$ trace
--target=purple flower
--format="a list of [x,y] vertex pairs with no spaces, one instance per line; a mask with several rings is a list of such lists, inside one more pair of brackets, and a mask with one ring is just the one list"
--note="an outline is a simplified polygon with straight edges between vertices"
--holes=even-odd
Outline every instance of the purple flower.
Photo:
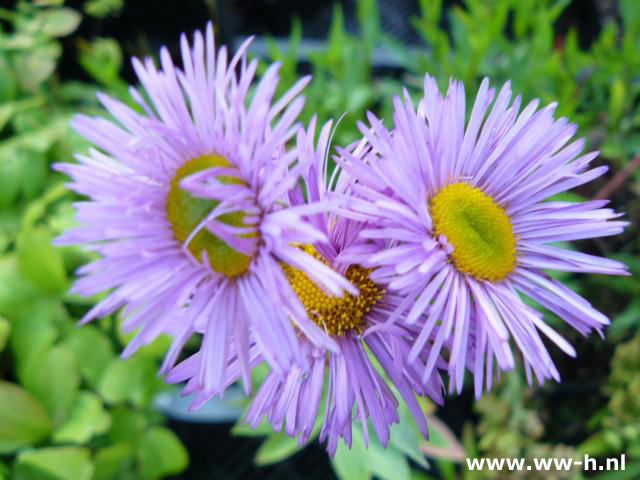
[[289,244],[295,239],[306,243],[326,241],[326,236],[302,217],[310,211],[327,208],[323,204],[291,209],[281,202],[306,165],[297,159],[297,151],[283,148],[297,130],[296,118],[304,103],[299,94],[309,79],[302,79],[281,98],[272,103],[278,82],[278,64],[270,65],[249,96],[258,61],[246,61],[247,41],[230,60],[224,46],[216,53],[212,25],[208,24],[205,36],[196,31],[192,47],[181,37],[182,69],[174,66],[166,48],[160,54],[162,69],[158,70],[151,60],[132,62],[146,94],[130,89],[137,110],[102,94],[99,98],[115,121],[78,115],[72,125],[96,146],[86,155],[77,155],[79,164],[59,164],[56,168],[72,176],[71,189],[90,198],[75,205],[80,226],[63,234],[56,242],[62,245],[82,243],[101,254],[101,258],[81,268],[73,292],[84,295],[111,292],[84,316],[83,322],[122,309],[124,331],[139,330],[122,355],[129,355],[164,332],[174,337],[161,371],[170,371],[186,341],[195,333],[203,333],[196,382],[202,391],[215,394],[224,388],[228,369],[236,369],[249,389],[250,368],[257,358],[266,359],[275,372],[283,375],[295,365],[302,368],[306,359],[297,339],[299,331],[328,349],[338,347],[312,320],[299,316],[292,321],[277,301],[283,284],[288,285],[279,265],[284,262],[307,272],[326,288],[337,293],[351,286],[339,274]]
[[[327,439],[327,450],[334,455],[340,436],[351,447],[355,405],[355,419],[361,423],[364,439],[368,442],[368,423],[369,419],[381,443],[386,446],[390,435],[389,425],[399,421],[395,395],[370,358],[374,357],[408,406],[423,434],[427,437],[427,425],[416,395],[428,395],[438,403],[442,403],[442,382],[436,371],[425,383],[421,377],[429,351],[425,349],[410,366],[405,361],[411,348],[410,340],[418,334],[416,328],[395,323],[387,324],[389,317],[397,308],[402,298],[386,291],[371,280],[371,270],[356,264],[343,263],[340,259],[341,252],[353,245],[362,243],[359,234],[364,224],[326,211],[318,211],[307,216],[310,223],[329,238],[329,243],[305,243],[297,245],[300,251],[306,251],[351,282],[358,289],[357,293],[345,293],[340,297],[327,292],[316,284],[309,274],[288,262],[283,265],[284,276],[289,283],[282,294],[292,300],[289,311],[293,322],[309,317],[331,337],[339,348],[331,349],[315,343],[302,334],[297,336],[308,367],[295,367],[284,376],[272,369],[261,385],[247,413],[246,420],[255,428],[265,415],[277,431],[284,429],[290,436],[299,436],[300,443],[306,442],[312,434],[319,412],[323,412],[320,441]],[[316,148],[313,142],[315,130],[315,117],[307,132],[300,130],[297,142],[300,160],[306,167],[303,175],[305,196],[301,187],[291,190],[289,197],[292,210],[326,202],[329,187],[336,192],[347,193],[350,189],[352,180],[337,170],[328,178],[326,157],[331,128],[330,121],[321,130]],[[199,391],[192,373],[202,353],[198,353],[177,366],[168,376],[170,381],[189,380],[184,394],[196,392],[195,405],[203,403],[211,396]],[[379,242],[369,242],[372,248],[384,246]],[[444,367],[444,362],[437,362],[437,366]]]
[[358,180],[351,195],[343,196],[343,202],[356,218],[374,219],[360,234],[365,238],[386,240],[389,248],[375,253],[368,244],[354,246],[343,253],[342,259],[375,268],[371,278],[407,299],[403,306],[408,312],[404,321],[420,330],[408,358],[412,362],[431,349],[422,378],[428,380],[444,347],[448,352],[449,390],[462,389],[465,366],[474,374],[476,396],[491,388],[494,359],[499,371],[514,368],[511,338],[522,353],[529,382],[533,373],[539,382],[560,377],[541,339],[541,332],[571,357],[576,354],[571,345],[543,321],[542,314],[523,302],[519,295],[526,295],[564,320],[583,335],[602,330],[610,321],[585,300],[543,271],[548,270],[626,275],[626,267],[619,262],[562,248],[555,243],[619,234],[628,222],[611,220],[621,216],[605,206],[607,201],[571,202],[553,199],[554,195],[583,184],[603,174],[608,167],[587,168],[598,153],[579,155],[585,144],[584,139],[570,141],[577,129],[564,118],[554,120],[555,103],[539,110],[537,99],[520,111],[521,97],[511,100],[510,83],[505,84],[492,104],[496,92],[483,80],[467,124],[465,120],[465,93],[462,83],[451,81],[446,96],[442,96],[433,77],[425,76],[424,96],[415,112],[408,96],[395,99],[394,130],[390,133],[375,116],[369,114],[370,128],[360,125],[368,146],[336,160]]

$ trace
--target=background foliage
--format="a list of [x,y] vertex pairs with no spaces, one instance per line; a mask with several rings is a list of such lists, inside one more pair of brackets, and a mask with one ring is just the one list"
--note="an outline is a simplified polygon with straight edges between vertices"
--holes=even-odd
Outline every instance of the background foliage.
[[[269,57],[282,62],[283,90],[293,84],[301,69],[310,69],[315,77],[306,91],[305,122],[316,112],[322,120],[347,112],[337,131],[335,142],[343,145],[358,138],[357,124],[369,109],[390,121],[393,95],[405,88],[417,99],[425,71],[435,75],[443,89],[451,76],[464,80],[469,102],[484,75],[498,85],[509,79],[526,100],[558,101],[558,112],[579,125],[579,133],[588,138],[589,148],[602,151],[597,162],[611,166],[606,177],[571,194],[585,199],[605,195],[632,222],[625,235],[577,244],[582,251],[617,258],[628,263],[634,276],[623,278],[563,274],[562,279],[614,320],[605,340],[580,338],[550,314],[547,318],[578,348],[578,359],[568,359],[553,351],[564,382],[530,387],[519,370],[507,374],[493,393],[475,402],[470,388],[439,410],[425,402],[424,409],[433,416],[431,442],[420,441],[406,410],[393,434],[391,448],[385,451],[375,443],[366,451],[356,434],[352,451],[340,448],[332,464],[339,478],[424,479],[499,479],[498,473],[470,472],[458,462],[465,457],[578,457],[586,453],[599,456],[627,454],[627,471],[601,474],[600,479],[640,478],[640,267],[638,235],[640,173],[632,168],[640,150],[640,2],[621,0],[596,37],[583,42],[574,26],[560,30],[558,21],[569,9],[569,1],[466,0],[444,9],[441,1],[421,0],[421,13],[412,22],[425,45],[402,45],[381,31],[375,0],[357,1],[358,35],[346,33],[343,11],[337,4],[325,47],[302,66],[297,61],[303,31],[295,18],[287,48],[269,41]],[[122,0],[91,0],[64,7],[62,0],[18,1],[13,8],[0,8],[0,478],[63,480],[155,479],[178,473],[188,466],[188,452],[152,405],[153,397],[165,388],[155,373],[166,344],[163,338],[129,360],[118,357],[128,339],[119,334],[117,315],[78,329],[75,324],[96,300],[68,294],[73,272],[91,256],[78,248],[54,248],[50,241],[73,222],[73,195],[64,188],[65,178],[49,169],[53,163],[67,160],[88,146],[67,126],[74,111],[100,113],[95,94],[99,89],[128,102],[127,83],[121,78],[125,57],[118,39],[79,34],[82,23],[116,17],[125,4]],[[235,435],[266,436],[254,459],[258,465],[274,464],[300,450],[295,441],[266,427],[253,431],[237,424]],[[384,47],[403,68],[398,72],[377,71],[370,62],[376,48]],[[582,478],[582,472],[547,472],[545,478]],[[62,59],[73,58],[73,68],[63,68]],[[520,472],[523,478],[535,478],[536,472]],[[163,38],[163,43],[174,43],[178,38]]]

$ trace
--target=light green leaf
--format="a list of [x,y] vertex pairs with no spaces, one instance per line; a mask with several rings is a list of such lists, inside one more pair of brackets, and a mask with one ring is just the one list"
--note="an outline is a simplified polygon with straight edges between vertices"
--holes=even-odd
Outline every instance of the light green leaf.
[[399,450],[425,469],[428,468],[428,463],[419,447],[420,443],[424,441],[423,437],[407,407],[403,403],[400,409],[400,423],[391,425],[390,430],[391,430],[390,445]]
[[189,462],[188,454],[185,448],[177,437],[169,430],[163,427],[152,427],[142,438],[139,446],[138,453],[140,464],[140,475],[143,480],[151,480],[158,479],[165,476],[179,473],[187,467]]
[[120,46],[116,40],[109,38],[97,38],[90,43],[84,42],[80,44],[80,49],[79,62],[89,74],[98,82],[104,85],[111,86],[122,81],[121,80],[118,73],[122,64],[122,52]]
[[94,474],[92,480],[116,480],[131,479],[135,478],[133,472],[135,461],[134,453],[131,447],[124,442],[119,444],[113,445],[100,449],[96,454],[94,461]]
[[98,385],[98,393],[109,403],[118,403],[126,401],[130,401],[136,405],[141,406],[148,405],[155,390],[162,384],[160,380],[156,378],[156,366],[152,358],[135,356],[128,359],[114,359],[107,367]]
[[260,446],[255,456],[255,463],[258,465],[267,465],[276,463],[292,455],[304,447],[298,447],[298,439],[289,436],[282,432],[280,432],[268,437]]
[[52,246],[52,235],[42,227],[28,227],[17,237],[17,245],[18,261],[21,273],[36,286],[49,293],[58,293],[67,289],[67,281],[62,256],[59,250]]
[[93,472],[93,466],[90,459],[90,452],[87,448],[64,447],[48,448],[23,452],[17,457],[15,472],[15,480],[90,480]]
[[14,72],[9,63],[1,51],[0,52],[0,100],[2,102],[14,99],[17,93],[18,87]]
[[436,458],[442,458],[457,461],[462,461],[466,456],[464,449],[455,436],[444,423],[434,416],[428,418],[430,436],[429,441],[423,442],[420,446],[421,450],[429,456]]
[[[399,451],[392,448],[385,449],[378,441],[376,435],[370,432],[368,448],[364,449],[364,461],[369,467],[374,475],[382,480],[410,480],[410,470],[407,458]],[[363,442],[361,431],[354,429],[353,443],[359,442]]]
[[132,446],[136,445],[142,437],[148,426],[148,420],[146,416],[139,411],[133,410],[126,407],[119,407],[110,410],[111,420],[111,428],[107,434],[109,441],[113,443],[126,443]]
[[23,158],[19,156],[15,149],[4,149],[3,154],[0,158],[0,206],[6,207],[14,202],[20,190],[20,180],[22,176],[24,163]]
[[356,454],[351,450],[340,440],[335,455],[331,460],[332,465],[336,474],[340,480],[371,480],[372,474],[368,466],[364,461],[364,456],[361,454]]
[[52,345],[58,336],[58,331],[56,327],[54,318],[57,313],[51,306],[50,302],[41,300],[24,307],[24,313],[12,321],[12,334],[10,338],[10,346],[16,359],[18,375],[23,381],[24,377],[24,370],[34,356],[35,357]]
[[64,343],[74,352],[78,365],[80,373],[87,381],[91,386],[96,387],[110,362],[115,359],[115,355],[111,342],[103,332],[96,327],[88,325],[73,330],[67,337]]
[[39,292],[18,272],[17,259],[15,255],[11,254],[0,258],[0,313],[12,320],[17,317],[24,316],[25,309]]
[[61,46],[56,43],[50,43],[45,45],[26,50],[20,53],[15,60],[15,68],[19,81],[26,90],[30,91],[34,91],[53,74],[57,65],[57,61],[61,54]]
[[71,443],[82,444],[87,442],[95,435],[105,433],[109,428],[111,424],[111,419],[109,415],[105,410],[99,397],[92,393],[88,392],[81,392],[69,416],[63,424],[54,432],[53,439],[55,443]]
[[241,436],[254,437],[271,435],[275,433],[272,426],[270,422],[264,419],[254,428],[250,428],[252,427],[248,424],[243,422],[242,418],[233,426],[231,431],[233,435]]
[[76,11],[70,8],[57,8],[44,10],[38,13],[38,19],[43,23],[41,24],[42,32],[50,36],[59,37],[68,35],[76,30],[82,19],[81,15]]
[[0,381],[0,453],[4,454],[13,452],[22,447],[35,444],[46,436],[51,431],[51,422],[45,409],[39,401],[31,394],[17,385],[8,382]]
[[105,17],[109,15],[117,15],[124,5],[124,0],[88,0],[84,5],[84,9],[87,14],[92,16],[99,17]]
[[11,325],[7,319],[3,317],[0,317],[0,353],[4,350],[8,342],[9,337],[11,329]]
[[24,386],[40,399],[47,408],[55,424],[59,425],[67,416],[71,410],[76,400],[80,383],[80,379],[75,358],[72,351],[68,347],[60,345],[46,350],[31,359],[25,367],[24,374]]

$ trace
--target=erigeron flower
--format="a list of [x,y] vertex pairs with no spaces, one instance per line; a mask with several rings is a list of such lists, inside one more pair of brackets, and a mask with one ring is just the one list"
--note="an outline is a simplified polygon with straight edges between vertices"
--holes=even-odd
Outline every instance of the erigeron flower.
[[521,294],[530,297],[584,335],[596,330],[600,335],[610,321],[583,298],[544,271],[551,270],[619,275],[627,274],[626,266],[616,261],[562,248],[555,243],[619,234],[627,224],[602,200],[571,202],[554,199],[555,195],[584,184],[605,173],[607,166],[588,169],[597,152],[580,155],[586,142],[582,139],[571,141],[577,127],[563,118],[554,119],[555,104],[539,109],[536,99],[520,111],[521,97],[513,99],[509,83],[505,84],[494,100],[495,93],[486,79],[482,82],[467,123],[465,119],[465,92],[461,82],[452,81],[445,96],[440,93],[433,77],[425,76],[424,95],[415,111],[406,91],[403,99],[395,98],[394,131],[388,131],[374,115],[369,115],[370,126],[360,125],[368,146],[357,152],[345,152],[336,160],[358,180],[351,195],[342,195],[342,202],[351,213],[370,222],[361,232],[362,237],[385,240],[388,248],[374,252],[368,244],[357,245],[342,254],[344,259],[375,269],[370,278],[405,298],[406,323],[420,329],[409,355],[409,361],[417,360],[427,349],[431,350],[422,378],[429,380],[441,352],[447,351],[451,390],[461,390],[466,367],[474,374],[476,395],[480,395],[484,385],[490,390],[495,360],[499,371],[514,367],[513,340],[523,356],[529,382],[533,375],[541,382],[548,378],[559,380],[559,374],[541,338],[541,333],[569,355],[576,355],[573,347],[544,321],[542,314],[522,301]]
[[277,300],[282,287],[273,273],[284,262],[306,272],[334,294],[353,289],[349,283],[322,262],[290,245],[292,239],[307,243],[327,241],[326,236],[302,217],[326,206],[312,205],[290,210],[281,200],[295,183],[305,165],[286,144],[296,134],[296,119],[304,104],[300,93],[309,78],[303,78],[275,102],[273,97],[278,83],[278,64],[270,65],[258,83],[254,81],[258,60],[246,61],[246,42],[230,60],[224,47],[215,50],[213,28],[209,23],[204,36],[197,31],[192,45],[181,37],[182,68],[175,67],[166,48],[160,51],[161,70],[150,60],[132,62],[145,93],[130,89],[137,108],[100,94],[100,99],[113,119],[76,116],[72,126],[95,145],[87,155],[77,155],[78,164],[57,164],[57,169],[71,176],[70,188],[89,198],[75,204],[79,225],[57,239],[58,245],[85,244],[101,254],[101,258],[81,268],[73,291],[84,296],[109,291],[108,295],[84,316],[83,323],[122,309],[124,331],[138,331],[124,352],[125,357],[165,332],[173,337],[161,371],[172,369],[184,344],[195,333],[202,333],[201,360],[197,369],[197,384],[207,394],[222,391],[227,369],[237,367],[248,389],[251,364],[259,357],[267,360],[274,371],[283,376],[295,365],[302,367],[306,358],[297,341],[299,331],[322,347],[337,350],[337,346],[315,323],[303,316],[290,317]]

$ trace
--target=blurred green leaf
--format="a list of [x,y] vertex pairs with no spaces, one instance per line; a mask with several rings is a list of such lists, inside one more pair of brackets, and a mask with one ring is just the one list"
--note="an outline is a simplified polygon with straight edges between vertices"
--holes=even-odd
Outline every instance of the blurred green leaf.
[[298,443],[298,439],[290,436],[283,432],[279,432],[270,436],[261,444],[256,453],[254,460],[256,464],[261,466],[276,463],[286,458],[299,451]]
[[163,427],[152,427],[142,438],[139,446],[138,453],[140,464],[140,475],[142,480],[153,480],[161,478],[168,475],[179,473],[187,467],[189,460],[188,454],[185,448],[177,437],[169,430]]
[[396,424],[391,425],[390,429],[391,431],[390,444],[419,465],[424,468],[428,468],[428,463],[425,458],[423,453],[420,449],[420,444],[425,441],[413,418],[405,403],[402,403],[399,409],[400,422]]
[[336,474],[340,480],[368,480],[372,478],[372,474],[362,455],[358,455],[353,452],[340,440],[335,455],[331,460],[332,465]]
[[111,343],[107,336],[99,329],[91,325],[87,325],[75,329],[69,334],[65,340],[65,344],[73,351],[77,361],[80,373],[83,377],[91,386],[96,387],[109,364],[115,359],[115,354]]
[[115,15],[121,10],[124,5],[124,0],[89,0],[85,2],[84,7],[85,12],[89,15],[97,17],[105,17],[109,15]]
[[24,164],[23,159],[15,150],[5,150],[5,154],[0,159],[0,206],[7,206],[13,203],[19,194],[20,188],[20,181],[23,174],[23,168]]
[[270,435],[275,433],[272,426],[270,422],[264,419],[253,429],[249,424],[243,422],[242,418],[233,427],[231,431],[233,435],[242,436],[252,437],[256,437]]
[[611,471],[601,474],[594,478],[598,480],[637,480],[640,476],[640,463],[631,463],[625,466],[625,470]]
[[19,386],[5,381],[0,381],[0,453],[4,454],[13,452],[24,446],[31,445],[39,442],[50,432],[52,425],[45,409],[35,397]]
[[23,313],[15,318],[12,323],[12,334],[10,338],[10,345],[17,363],[17,373],[20,378],[24,379],[23,373],[26,366],[30,363],[31,359],[50,347],[54,342],[58,336],[58,330],[55,325],[55,317],[58,313],[52,306],[51,302],[44,300],[39,300],[27,305],[23,306]]
[[118,75],[122,64],[122,53],[118,42],[110,38],[98,38],[91,41],[91,43],[84,42],[80,44],[80,49],[79,62],[87,72],[90,75],[98,82],[106,86],[114,87],[123,82]]
[[52,245],[52,235],[42,227],[28,227],[20,233],[17,239],[17,249],[19,266],[22,274],[34,284],[46,292],[55,293],[64,291],[67,287],[67,280],[62,257],[60,251]]
[[108,366],[98,385],[98,393],[109,403],[118,403],[129,401],[138,406],[144,406],[149,404],[152,395],[156,389],[162,382],[156,378],[156,366],[153,360],[147,357],[135,356],[128,359],[114,359]]
[[10,322],[5,318],[0,316],[0,354],[4,350],[7,345],[10,334],[11,328]]
[[126,443],[131,446],[136,446],[139,441],[142,437],[148,426],[148,420],[146,416],[139,411],[124,407],[118,407],[110,410],[111,420],[111,427],[107,435],[111,443]]
[[63,8],[48,9],[38,12],[38,19],[41,23],[42,32],[53,37],[59,37],[68,35],[75,31],[80,23],[82,18],[78,12],[70,8]]
[[20,52],[15,60],[15,67],[18,80],[24,89],[28,91],[34,91],[53,74],[56,68],[58,59],[61,54],[61,48],[59,44],[55,43],[51,43],[40,46]]
[[72,350],[65,346],[54,346],[31,358],[25,367],[24,374],[24,386],[42,401],[47,408],[55,424],[58,425],[66,419],[76,400],[79,388],[80,380],[75,357]]
[[54,443],[69,443],[82,444],[88,442],[93,436],[104,433],[108,430],[111,424],[111,418],[104,408],[99,397],[92,393],[88,392],[81,392],[69,416],[62,425],[55,430],[53,436]]
[[18,91],[18,84],[14,72],[1,49],[0,51],[0,101],[3,102],[14,99]]
[[90,452],[87,448],[61,447],[57,448],[47,448],[23,452],[17,458],[15,470],[15,480],[90,480],[93,472],[93,466],[90,459]]
[[94,474],[91,480],[135,480],[137,477],[133,471],[135,460],[133,449],[127,443],[121,443],[99,449],[96,454],[94,460]]
[[432,457],[460,461],[466,457],[464,449],[449,428],[444,423],[434,416],[428,417],[429,429],[429,440],[422,443],[420,447],[423,452]]

